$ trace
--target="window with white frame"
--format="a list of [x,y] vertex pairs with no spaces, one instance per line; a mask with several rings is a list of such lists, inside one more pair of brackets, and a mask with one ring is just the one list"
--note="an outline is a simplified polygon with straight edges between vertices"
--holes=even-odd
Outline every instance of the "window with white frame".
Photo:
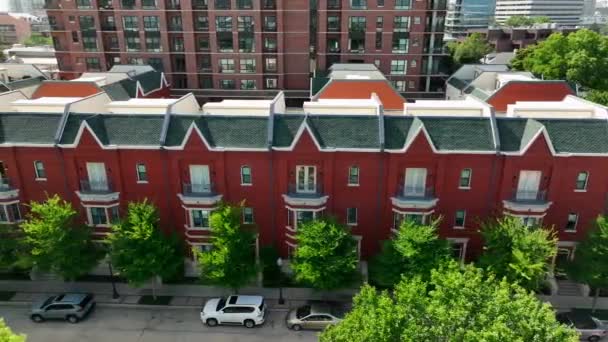
[[517,190],[516,197],[517,200],[536,200],[539,196],[539,191],[541,176],[541,171],[522,170],[520,172]]
[[465,228],[466,212],[465,210],[459,210],[455,212],[455,216],[454,227],[457,228]]
[[520,218],[524,226],[529,227],[535,227],[540,226],[540,225],[542,221],[542,217],[536,216],[521,216]]
[[191,227],[195,228],[204,229],[208,229],[209,227],[209,219],[210,213],[208,210],[192,209],[194,210],[190,210],[191,218]]
[[320,217],[322,211],[302,210],[297,210],[287,209],[287,225],[291,230],[295,231],[299,225],[304,223],[309,222]]
[[19,203],[10,203],[12,204],[0,205],[0,222],[5,223],[11,223],[18,222],[22,220]]
[[351,166],[350,168],[349,166],[348,185],[351,186],[358,186],[359,184],[359,167],[357,166]]
[[347,225],[357,225],[358,215],[357,208],[347,208],[347,221],[346,219]]
[[424,214],[412,213],[405,213],[394,212],[393,215],[393,229],[398,230],[403,222],[407,221],[411,221],[417,224],[423,224],[425,221],[425,216]]
[[244,207],[242,210],[243,219],[243,223],[246,224],[253,224],[254,222],[254,215],[253,208],[251,207]]
[[564,230],[567,232],[576,232],[578,220],[578,216],[579,217],[577,213],[569,213],[567,218],[567,222]]
[[470,168],[466,168],[461,170],[459,181],[459,188],[462,189],[469,189],[471,186],[471,179],[472,171]]
[[148,181],[148,177],[147,172],[146,165],[142,163],[138,163],[136,166],[137,177],[137,181],[141,183],[147,183]]
[[423,168],[407,168],[405,173],[404,196],[424,196],[426,191],[426,187],[427,169]]
[[452,253],[453,258],[459,262],[460,262],[464,261],[466,249],[465,244],[464,242],[454,241],[450,241],[451,245]]
[[213,249],[213,245],[210,243],[204,243],[196,246],[197,250],[203,253],[208,252],[209,252]]
[[90,224],[93,225],[108,225],[108,218],[106,212],[106,208],[104,207],[90,207],[88,208],[89,212]]
[[241,185],[252,185],[252,180],[251,167],[247,166],[242,166],[241,169]]
[[46,174],[43,162],[41,161],[34,161],[35,173],[36,179],[39,180],[46,180]]
[[296,189],[298,193],[314,193],[316,190],[316,166],[307,166],[301,165],[296,167],[296,175],[297,189]]
[[391,74],[404,75],[406,74],[407,61],[405,60],[391,60],[391,67],[390,72]]
[[580,191],[585,191],[587,187],[588,179],[588,172],[579,172],[577,176],[576,185],[576,186],[575,190]]

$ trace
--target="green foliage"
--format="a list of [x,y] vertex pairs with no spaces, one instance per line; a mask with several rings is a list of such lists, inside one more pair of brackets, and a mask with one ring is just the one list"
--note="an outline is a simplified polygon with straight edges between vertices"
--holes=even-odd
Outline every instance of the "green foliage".
[[531,26],[535,24],[551,23],[551,19],[546,16],[531,17],[519,16],[511,16],[505,21],[504,25],[511,27],[518,27]]
[[510,69],[517,71],[525,71],[524,61],[532,54],[537,45],[531,45],[527,47],[520,49],[517,50],[514,57],[510,62]]
[[434,221],[427,225],[419,224],[410,220],[402,223],[394,239],[383,242],[382,252],[374,259],[370,268],[370,276],[374,283],[383,287],[391,287],[400,281],[402,274],[411,277],[418,275],[425,279],[430,276],[430,271],[450,259],[450,251],[448,242],[438,237],[437,232],[437,227],[438,221]]
[[504,278],[511,283],[516,283],[528,290],[537,290],[549,269],[549,262],[556,253],[557,238],[554,232],[540,227],[526,227],[519,218],[505,217],[494,221],[489,221],[483,224],[481,232],[485,244],[483,253],[479,261],[479,265],[496,275],[500,279]]
[[591,90],[586,94],[585,99],[605,106],[608,106],[608,90]]
[[203,279],[215,284],[232,288],[236,291],[241,287],[250,283],[255,276],[257,271],[255,263],[254,247],[255,241],[255,234],[250,231],[244,230],[241,224],[241,207],[223,205],[211,214],[210,220],[211,230],[211,241],[213,248],[207,252],[195,251]]
[[455,69],[461,65],[469,63],[477,63],[487,54],[494,50],[491,47],[482,35],[478,33],[473,33],[461,42],[451,42],[446,45]]
[[34,33],[24,41],[24,45],[29,46],[35,46],[52,45],[52,39],[53,38],[44,36],[38,33]]
[[28,262],[42,271],[55,273],[68,280],[72,280],[87,273],[96,266],[103,253],[100,249],[92,240],[92,231],[89,227],[75,223],[77,213],[68,202],[56,195],[41,203],[35,202],[30,203],[30,211],[25,222],[21,226],[25,235],[25,242],[30,253]]
[[24,241],[23,231],[17,225],[4,224],[0,224],[0,269],[14,269],[16,268],[25,269],[30,267],[29,262],[29,254],[28,247]]
[[596,289],[608,287],[608,222],[603,215],[597,218],[593,229],[589,231],[586,237],[577,246],[574,260],[566,267],[566,271],[570,278],[575,281],[588,284],[591,287]]
[[0,342],[25,342],[27,337],[23,334],[17,334],[13,333],[11,329],[7,326],[3,318],[0,318]]
[[131,284],[139,286],[157,276],[168,280],[180,275],[183,270],[183,250],[178,238],[175,234],[167,236],[162,232],[159,226],[159,218],[157,209],[145,199],[143,202],[133,202],[128,204],[128,210],[126,218],[120,222],[112,226],[112,231],[108,238],[112,265]]
[[353,342],[436,341],[517,341],[572,342],[578,341],[578,336],[575,331],[557,322],[553,310],[548,304],[542,303],[532,294],[515,284],[498,280],[471,265],[465,266],[463,270],[454,262],[431,272],[430,280],[424,281],[420,277],[406,278],[396,285],[393,295],[385,291],[380,293],[366,284],[355,298],[353,308],[340,324],[326,329],[320,336],[320,342]]
[[297,245],[291,266],[297,282],[307,284],[317,289],[328,290],[348,286],[354,279],[358,261],[356,242],[352,236],[349,229],[332,218],[325,218],[300,224],[296,235]]
[[546,79],[553,79],[566,80],[573,83],[577,83],[586,88],[601,90],[608,90],[608,42],[608,38],[592,31],[583,29],[565,36],[560,33],[554,33],[546,40],[538,43],[534,48],[524,53],[518,53],[512,63],[518,70],[522,69],[532,72],[537,76]]

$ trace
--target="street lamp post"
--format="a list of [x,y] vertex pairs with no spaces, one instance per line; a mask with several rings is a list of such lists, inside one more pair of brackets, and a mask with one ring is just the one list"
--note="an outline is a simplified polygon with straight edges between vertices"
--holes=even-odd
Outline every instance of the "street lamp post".
[[280,305],[284,305],[285,303],[285,301],[283,297],[283,275],[282,268],[283,262],[282,258],[279,257],[276,262],[278,267],[279,267],[279,275],[280,273],[279,282],[279,295],[278,304]]
[[118,299],[120,296],[118,292],[117,292],[114,275],[113,272],[111,260],[108,260],[108,264],[110,275],[113,293],[112,296],[113,299]]

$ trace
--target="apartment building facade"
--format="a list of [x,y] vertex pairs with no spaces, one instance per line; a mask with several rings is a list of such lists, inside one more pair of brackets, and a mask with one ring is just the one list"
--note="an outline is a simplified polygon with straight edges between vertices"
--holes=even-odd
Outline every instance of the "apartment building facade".
[[108,70],[114,64],[149,64],[164,71],[171,83],[175,96],[193,92],[202,102],[215,98],[263,98],[283,90],[288,98],[309,98],[310,78],[313,72],[323,72],[336,62],[375,63],[391,80],[410,81],[411,86],[398,89],[410,98],[440,95],[443,88],[441,64],[445,0],[322,0],[316,1],[298,0],[47,0],[47,10],[60,69],[64,72],[80,73],[90,70]]
[[445,28],[447,40],[452,40],[461,37],[466,37],[471,29],[486,29],[493,20],[495,10],[496,0],[448,0],[446,20]]
[[497,23],[502,23],[512,16],[541,17],[548,17],[554,23],[566,25],[577,25],[581,23],[585,6],[585,0],[496,0],[496,4],[495,19]]
[[[348,226],[359,243],[360,256],[364,261],[378,252],[382,241],[390,238],[403,219],[425,222],[441,217],[439,234],[451,242],[459,260],[472,260],[481,251],[482,243],[478,230],[481,221],[506,214],[517,217],[530,226],[541,225],[555,230],[559,240],[560,258],[569,259],[597,215],[603,214],[608,186],[608,146],[606,110],[573,98],[568,102],[547,103],[518,111],[513,107],[505,116],[463,114],[444,116],[427,109],[425,114],[384,115],[381,110],[375,114],[282,114],[277,98],[269,104],[267,113],[245,114],[225,107],[234,114],[199,113],[193,95],[176,100],[148,100],[147,106],[134,99],[132,105],[109,103],[110,112],[99,113],[99,106],[104,98],[104,93],[81,99],[65,99],[70,108],[43,108],[44,99],[20,100],[15,92],[1,95],[14,108],[0,107],[0,122],[6,131],[0,149],[2,181],[0,188],[0,221],[10,223],[22,221],[27,202],[44,200],[46,194],[58,194],[77,207],[82,221],[94,227],[95,235],[102,240],[113,221],[125,213],[127,202],[148,199],[159,208],[163,229],[179,233],[189,247],[209,248],[209,216],[221,201],[235,204],[244,201],[243,224],[255,226],[261,246],[274,244],[287,258],[298,244],[294,237],[301,222],[331,214]],[[546,118],[553,108],[577,108],[569,118]],[[149,111],[153,103],[160,103],[157,112]],[[439,106],[440,113],[455,110]]]

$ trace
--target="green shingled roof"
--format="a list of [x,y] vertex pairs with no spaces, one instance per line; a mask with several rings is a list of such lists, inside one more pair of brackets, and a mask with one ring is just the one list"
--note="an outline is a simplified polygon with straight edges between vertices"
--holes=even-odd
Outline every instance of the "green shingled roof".
[[329,81],[330,79],[327,77],[314,77],[313,79],[312,77],[311,87],[311,91],[312,95],[316,95]]
[[301,125],[304,118],[303,115],[288,114],[286,115],[276,115],[274,120],[273,143],[273,147],[290,147]]
[[241,148],[263,148],[267,147],[267,128],[268,118],[262,117],[241,117],[207,116],[196,119],[196,124],[207,141],[212,147]]
[[111,115],[71,114],[68,119],[62,136],[60,140],[62,144],[70,144],[74,143],[78,131],[83,121],[86,121],[102,144],[107,145],[137,145],[141,146],[154,145],[159,145],[164,116],[160,115]]
[[519,151],[521,147],[521,143],[523,138],[527,123],[527,119],[509,118],[496,118],[497,127],[500,146],[501,151],[510,152]]
[[133,80],[139,82],[145,94],[146,93],[155,90],[159,88],[161,84],[161,77],[162,73],[157,71],[149,71],[137,75],[132,77]]
[[42,144],[53,144],[57,128],[61,119],[61,114],[19,113],[4,113],[0,115],[0,143],[19,143]]
[[552,143],[557,153],[608,153],[608,128],[605,120],[579,120],[557,119],[545,119],[541,120],[537,120],[540,124],[544,125],[548,133]]
[[123,89],[128,94],[129,98],[136,98],[137,96],[137,82],[133,80],[129,79],[123,79],[118,82]]
[[384,119],[385,143],[385,148],[391,150],[395,150],[402,149],[405,145],[410,128],[412,124],[413,119],[411,117],[397,116],[386,116]]
[[129,92],[124,88],[122,83],[120,82],[116,82],[101,87],[113,101],[126,101],[130,99],[131,98]]
[[421,120],[431,139],[435,147],[439,150],[455,150],[478,151],[495,151],[493,134],[492,133],[491,122],[489,118],[463,118],[441,117],[422,117],[418,119]]
[[165,141],[165,146],[180,146],[189,128],[192,124],[195,118],[196,117],[182,116],[171,116],[167,133]]
[[378,149],[380,145],[378,121],[378,117],[374,116],[334,116],[321,115],[317,116],[309,116],[307,121],[316,139],[322,148],[347,148]]
[[7,85],[11,90],[15,90],[24,88],[37,85],[43,82],[43,81],[47,79],[41,76],[37,76],[39,77],[28,78],[17,80],[7,83]]

